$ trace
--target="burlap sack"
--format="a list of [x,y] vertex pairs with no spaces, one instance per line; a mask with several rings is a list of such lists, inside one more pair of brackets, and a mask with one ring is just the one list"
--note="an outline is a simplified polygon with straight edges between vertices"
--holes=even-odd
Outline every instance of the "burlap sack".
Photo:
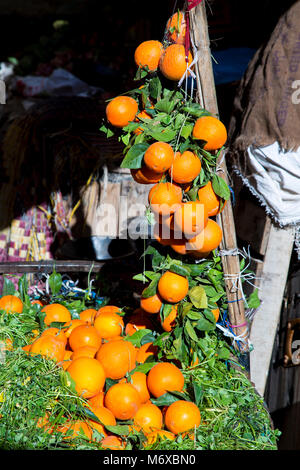
[[296,1],[281,17],[268,42],[260,47],[250,62],[238,88],[235,98],[231,117],[228,129],[228,147],[226,157],[229,167],[242,178],[243,182],[259,200],[266,210],[279,225],[299,224],[300,220],[300,1]]

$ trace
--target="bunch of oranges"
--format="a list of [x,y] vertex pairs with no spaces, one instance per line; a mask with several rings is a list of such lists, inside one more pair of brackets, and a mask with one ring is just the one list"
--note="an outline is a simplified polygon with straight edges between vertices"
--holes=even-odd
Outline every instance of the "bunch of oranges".
[[[220,245],[223,235],[222,230],[214,218],[223,210],[226,201],[216,194],[211,181],[205,181],[191,200],[188,192],[193,186],[194,181],[199,177],[202,167],[201,155],[194,149],[180,152],[174,143],[165,142],[162,133],[162,139],[153,139],[149,144],[144,153],[140,168],[131,168],[131,174],[134,180],[140,184],[147,184],[152,185],[148,197],[149,206],[155,217],[155,224],[153,228],[153,236],[160,244],[170,246],[173,251],[181,255],[189,255],[195,258],[204,258]],[[138,69],[145,69],[151,73],[160,73],[167,79],[173,81],[179,81],[192,61],[192,53],[186,57],[184,42],[186,32],[185,13],[178,11],[167,22],[164,41],[148,40],[141,43],[135,50],[134,59]],[[143,131],[143,121],[156,118],[142,107],[146,104],[130,96],[118,96],[109,102],[106,108],[106,117],[109,124],[114,127],[122,128],[133,122],[141,122],[141,126],[132,131],[140,135]],[[191,133],[193,139],[205,152],[217,152],[227,141],[227,132],[225,126],[218,118],[210,115],[203,115],[195,119]],[[150,108],[155,111],[155,105],[153,101]]]
[[[91,441],[94,428],[102,434],[101,446],[110,449],[122,449],[126,447],[125,436],[122,438],[107,430],[105,426],[112,426],[130,419],[129,433],[142,432],[146,437],[146,444],[153,444],[158,439],[175,439],[178,434],[185,433],[198,427],[201,421],[200,411],[192,401],[180,400],[167,406],[159,407],[151,401],[169,392],[183,392],[185,388],[185,380],[181,369],[171,362],[156,361],[157,348],[150,342],[138,347],[128,340],[134,331],[126,330],[123,314],[119,307],[112,305],[107,305],[98,309],[89,308],[80,312],[79,318],[73,318],[69,310],[59,302],[45,305],[41,304],[40,309],[45,314],[44,319],[45,328],[33,332],[31,343],[21,348],[31,356],[39,355],[56,362],[57,366],[65,370],[70,384],[74,385],[76,391],[84,400],[84,406],[91,412],[86,419],[76,419],[59,426],[56,430],[66,435],[66,439],[70,439],[82,433]],[[0,298],[1,309],[15,315],[22,312],[23,304],[20,298],[14,295]],[[127,324],[133,324],[132,318],[148,313],[152,305],[152,312],[157,311],[158,306],[150,299],[146,304],[141,304],[149,310],[137,309]],[[52,433],[54,428],[49,425],[49,414],[38,420],[37,425]],[[144,363],[149,356],[154,358],[147,373],[135,370],[136,366]],[[61,327],[52,327],[53,322],[61,322]],[[161,292],[164,293],[163,278]],[[181,297],[185,294],[182,290]]]

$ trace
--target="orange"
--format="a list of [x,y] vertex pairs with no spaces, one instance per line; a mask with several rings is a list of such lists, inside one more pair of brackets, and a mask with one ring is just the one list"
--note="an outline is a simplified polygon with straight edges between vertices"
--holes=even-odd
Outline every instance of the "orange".
[[175,434],[165,430],[161,429],[157,429],[146,434],[147,440],[144,446],[150,446],[156,443],[158,441],[156,440],[162,441],[167,439],[170,440],[175,440]]
[[64,331],[67,338],[69,338],[73,330],[78,326],[83,325],[87,325],[88,323],[87,321],[80,319],[75,318],[77,319],[72,319],[66,326],[66,327]]
[[122,128],[129,124],[130,121],[133,121],[138,111],[138,102],[131,97],[127,96],[117,96],[109,102],[106,108],[106,117],[109,123],[113,126],[118,128]]
[[147,378],[146,374],[138,371],[132,374],[129,381],[139,393],[141,402],[142,404],[147,402],[150,398],[150,394],[147,387]]
[[110,338],[114,336],[118,336],[122,334],[124,326],[124,322],[122,317],[115,311],[106,309],[104,310],[100,309],[94,321],[94,326],[97,330],[103,339]]
[[169,391],[182,391],[184,386],[184,377],[180,369],[172,363],[164,362],[160,362],[152,367],[149,372],[147,378],[147,385],[148,389],[152,395],[156,398],[164,394]]
[[165,173],[158,173],[151,170],[147,167],[145,165],[138,169],[131,169],[130,171],[134,181],[140,184],[153,184],[158,182],[163,178],[164,174]]
[[216,323],[219,319],[220,313],[220,312],[219,308],[216,308],[211,310],[215,318]]
[[89,399],[88,400],[89,405],[92,407],[103,407],[104,405],[104,401],[105,393],[104,391],[100,391],[97,395],[94,396]]
[[169,216],[171,214],[175,212],[179,205],[182,201],[182,189],[178,186],[169,182],[162,182],[154,185],[149,192],[148,199],[152,212],[165,216]]
[[162,301],[158,294],[157,293],[152,296],[148,297],[143,297],[143,292],[142,295],[140,302],[140,307],[146,312],[152,314],[158,313],[160,310],[162,305]]
[[121,438],[114,435],[111,435],[104,437],[101,442],[101,447],[105,449],[116,450],[124,450],[126,446],[126,445],[122,440]]
[[[208,217],[216,216],[220,211],[220,197],[216,195],[216,194],[213,189],[211,181],[209,181],[205,186],[201,187],[198,191],[198,196],[199,202],[200,202],[206,206],[208,213]],[[223,209],[225,205],[226,201],[225,202],[222,208]]]
[[179,236],[182,235],[183,237],[188,239],[193,238],[201,232],[206,226],[208,222],[208,215],[206,206],[199,202],[195,201],[189,201],[181,204],[181,206],[175,211],[174,216],[174,230],[175,234]]
[[[145,119],[152,119],[152,116],[144,110],[143,110],[137,114],[136,117],[135,121],[139,121]],[[143,131],[143,126],[139,127],[134,130],[134,134],[136,135],[140,135]]]
[[137,66],[142,68],[147,66],[150,71],[154,71],[158,68],[159,62],[163,49],[162,42],[155,40],[148,40],[141,43],[136,49],[134,55],[134,59]]
[[82,346],[79,346],[81,347],[75,349],[73,353],[72,351],[72,355],[71,359],[74,360],[78,358],[79,357],[89,357],[94,358],[97,352],[98,348],[92,346],[86,345]]
[[166,171],[171,167],[174,157],[174,152],[172,148],[169,143],[158,141],[150,145],[147,149],[144,155],[144,162],[147,167],[151,170],[155,172],[160,174]]
[[105,372],[107,378],[110,378],[116,380],[123,378],[129,371],[135,368],[136,362],[136,350],[132,343],[123,339],[119,339],[121,340],[111,341],[103,344],[96,354],[96,358],[102,366]]
[[169,173],[171,180],[179,184],[186,184],[192,182],[199,174],[201,170],[201,162],[196,154],[186,149],[182,154],[180,152],[176,152],[172,166],[169,169]]
[[114,305],[106,305],[104,306],[99,308],[97,312],[96,317],[103,313],[120,313],[121,311],[122,310],[118,307]]
[[95,414],[94,415],[104,424],[101,424],[95,421],[91,418],[89,420],[89,425],[90,425],[92,429],[96,429],[102,434],[107,437],[107,431],[105,430],[105,426],[112,426],[116,425],[116,420],[112,412],[103,406],[98,406],[96,407],[92,407],[91,411]]
[[201,417],[199,409],[195,403],[183,400],[178,400],[171,404],[168,408],[165,415],[165,425],[167,429],[175,434],[179,434],[192,429],[199,426],[201,421]]
[[138,392],[132,384],[126,383],[118,383],[111,386],[106,393],[104,401],[105,406],[112,412],[116,419],[124,420],[132,419],[141,405],[140,397]]
[[158,285],[158,291],[161,297],[165,302],[170,303],[177,303],[185,298],[188,292],[189,288],[189,283],[187,278],[178,274],[174,273],[170,271],[166,271],[159,280]]
[[162,413],[158,406],[152,403],[147,404],[143,403],[139,408],[134,416],[133,421],[135,426],[142,429],[142,431],[146,433],[150,432],[155,429],[159,429],[162,428],[163,422],[163,418]]
[[173,232],[167,225],[156,222],[152,227],[153,231],[153,237],[161,244],[165,246],[170,245],[174,242]]
[[[9,351],[13,350],[13,341],[9,338],[5,338],[3,341],[0,337],[0,353],[4,351]],[[30,349],[25,346],[23,348],[24,350],[28,350]],[[30,346],[29,344],[28,346]],[[24,349],[25,348],[27,349]]]
[[46,329],[41,333],[41,336],[45,336],[50,335],[54,336],[56,339],[62,341],[65,347],[67,344],[67,338],[63,330],[54,327],[50,327]]
[[74,351],[84,346],[89,346],[98,350],[102,343],[101,337],[97,329],[91,325],[88,324],[84,325],[80,325],[73,329],[69,337],[69,344],[70,348]]
[[174,81],[179,81],[185,73],[187,66],[191,65],[193,58],[191,52],[188,53],[188,64],[186,61],[185,47],[180,44],[172,44],[165,49],[160,59],[159,66],[161,73],[168,79]]
[[218,118],[211,116],[202,116],[196,120],[193,130],[192,134],[194,139],[198,139],[206,142],[203,148],[208,151],[218,150],[226,143],[227,139],[227,132],[226,128],[222,122]]
[[172,331],[176,325],[176,321],[178,309],[178,305],[173,305],[171,311],[161,323],[163,329],[168,332]]
[[129,320],[126,325],[125,330],[125,334],[130,336],[136,332],[137,331],[143,329],[153,329],[153,325],[148,313],[145,312],[141,309],[137,309],[129,319]]
[[63,305],[58,303],[52,303],[54,304],[49,304],[43,307],[41,311],[45,313],[44,323],[49,326],[52,322],[60,322],[67,323],[71,321],[71,314],[69,310]]
[[64,370],[67,370],[72,361],[71,357],[73,353],[73,352],[69,350],[65,350],[65,353],[61,365]]
[[106,378],[103,366],[95,358],[83,357],[79,357],[71,362],[70,366],[68,367],[67,371],[75,382],[75,386],[77,393],[87,399],[88,399],[96,395],[103,390]]
[[64,343],[60,340],[56,339],[54,335],[47,335],[45,336],[41,336],[35,340],[31,345],[29,352],[35,354],[39,354],[55,361],[59,362],[63,361],[65,352],[65,347]]
[[188,252],[186,245],[187,241],[186,239],[182,239],[180,240],[176,240],[172,241],[170,245],[173,250],[174,251],[179,254],[182,255],[186,255]]
[[37,298],[36,300],[32,300],[31,303],[32,305],[37,304],[41,306],[45,305],[39,300]]
[[148,357],[154,356],[157,354],[158,350],[158,349],[155,345],[154,347],[152,342],[147,342],[149,343],[145,343],[137,349],[136,361],[139,363],[144,363]]
[[166,26],[166,29],[167,39],[171,42],[178,44],[185,44],[186,24],[184,12],[180,11],[175,13],[168,19]]
[[5,295],[0,298],[0,310],[4,310],[9,313],[22,313],[23,309],[23,303],[20,298],[14,295]]
[[[68,423],[59,427],[57,430],[63,433],[67,433],[68,432],[68,436],[65,437],[65,439],[70,439],[78,437],[80,437],[83,433],[90,441],[92,437],[92,430],[91,428],[85,421],[81,420],[77,420],[74,422]],[[68,431],[72,430],[72,434]]]
[[222,230],[220,226],[212,219],[208,219],[207,225],[201,233],[195,237],[189,240],[190,249],[191,249],[200,253],[206,253],[212,251],[218,247],[222,240]]
[[93,323],[95,317],[97,313],[97,310],[92,308],[91,308],[83,310],[79,315],[80,319],[81,320],[85,322],[92,323]]

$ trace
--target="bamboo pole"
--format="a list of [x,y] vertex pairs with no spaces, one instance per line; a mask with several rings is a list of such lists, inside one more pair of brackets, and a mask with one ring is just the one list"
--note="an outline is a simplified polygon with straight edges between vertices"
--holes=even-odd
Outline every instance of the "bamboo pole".
[[[234,250],[237,254],[221,256],[223,266],[226,291],[228,302],[228,312],[230,323],[235,326],[240,325],[233,330],[237,336],[242,336],[245,341],[240,343],[240,351],[246,354],[249,350],[248,340],[249,336],[248,326],[245,317],[245,312],[243,298],[243,292],[241,286],[239,256],[238,256],[235,226],[231,201],[228,200],[221,214],[217,215],[217,220],[223,231],[223,239],[220,246],[221,251]],[[190,22],[190,34],[199,55],[198,61],[195,65],[195,70],[197,85],[197,96],[196,100],[207,110],[217,117],[219,116],[218,109],[212,64],[207,20],[204,0],[201,3],[191,10],[189,14]],[[218,167],[221,175],[228,185],[228,176],[224,152],[221,152],[218,162]]]

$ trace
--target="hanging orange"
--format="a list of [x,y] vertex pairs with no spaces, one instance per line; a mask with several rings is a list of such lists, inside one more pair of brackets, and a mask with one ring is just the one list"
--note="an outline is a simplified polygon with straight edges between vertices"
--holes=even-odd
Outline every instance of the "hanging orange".
[[131,97],[127,96],[117,96],[109,102],[106,108],[106,116],[109,123],[114,126],[118,128],[122,128],[129,124],[129,122],[134,121],[136,115],[138,111],[138,102]]
[[148,40],[141,43],[136,49],[134,53],[134,58],[135,62],[138,67],[148,67],[149,71],[155,71],[158,67],[160,58],[163,50],[163,46],[161,42],[156,40]]
[[166,29],[167,39],[171,42],[178,44],[185,44],[186,26],[185,16],[184,12],[180,11],[175,13],[168,19],[166,26]]
[[184,184],[191,183],[200,173],[202,164],[200,160],[196,154],[188,150],[187,150],[182,153],[176,151],[173,163],[169,170],[169,174],[172,181],[179,184]]
[[167,216],[175,212],[182,200],[182,189],[177,185],[167,182],[165,183],[158,183],[153,186],[149,192],[148,199],[150,206],[151,210],[156,214],[160,214],[164,216]]
[[187,278],[181,275],[174,273],[170,271],[166,271],[161,277],[158,283],[158,291],[163,300],[168,303],[177,303],[184,299],[188,292],[189,288],[189,283]]
[[212,151],[217,150],[224,146],[227,140],[227,131],[225,126],[218,118],[211,116],[202,116],[196,120],[193,130],[192,134],[194,139],[205,141],[203,148],[208,151]]
[[[211,181],[209,181],[206,185],[202,186],[198,191],[198,196],[199,202],[200,202],[206,206],[208,213],[208,217],[216,216],[216,215],[220,213],[220,204],[221,198],[214,192]],[[226,203],[226,200],[222,208],[222,211]]]
[[189,240],[189,244],[190,248],[196,252],[204,254],[210,252],[215,249],[219,246],[222,240],[222,236],[223,236],[221,227],[213,220],[209,218],[206,226],[202,232],[195,237]]
[[160,174],[165,172],[171,167],[174,157],[174,152],[170,144],[163,142],[157,141],[150,145],[147,149],[144,155],[144,162],[147,167],[151,170],[155,172]]
[[163,177],[165,173],[158,173],[151,170],[147,167],[144,164],[141,168],[137,169],[132,169],[130,170],[132,178],[138,183],[141,184],[151,184],[159,182]]
[[172,44],[165,49],[160,59],[159,67],[162,74],[168,79],[174,81],[179,81],[182,77],[186,71],[187,67],[191,65],[193,58],[191,52],[188,53],[188,61],[186,61],[185,47],[180,44]]
[[208,222],[208,214],[207,209],[205,205],[197,201],[189,201],[181,204],[181,206],[175,211],[174,216],[174,232],[178,234],[178,238],[180,235],[188,239],[193,238],[201,232],[206,226]]

